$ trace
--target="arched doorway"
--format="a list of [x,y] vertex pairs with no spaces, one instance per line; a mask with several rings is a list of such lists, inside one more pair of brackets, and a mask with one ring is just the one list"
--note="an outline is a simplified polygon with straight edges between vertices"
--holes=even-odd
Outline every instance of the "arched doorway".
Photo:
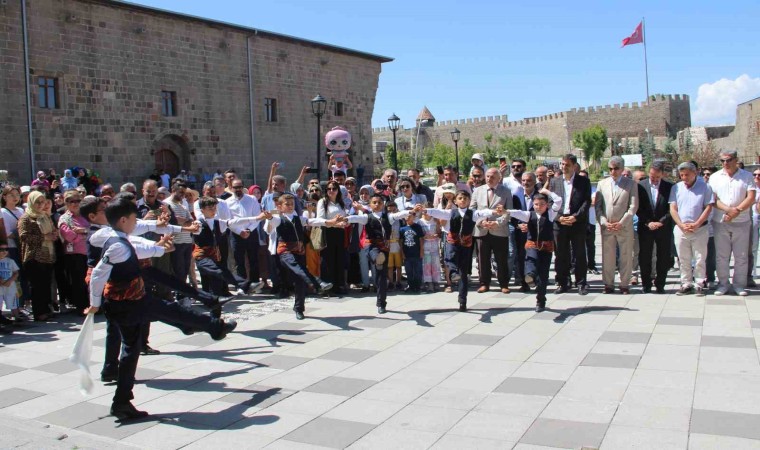
[[179,136],[170,133],[158,136],[152,145],[153,151],[155,169],[162,169],[172,177],[177,176],[182,169],[192,169],[189,165],[190,161],[189,149],[186,140]]
[[159,170],[163,170],[172,177],[176,176],[179,172],[179,159],[173,151],[169,149],[160,149],[154,152],[155,160],[155,168]]

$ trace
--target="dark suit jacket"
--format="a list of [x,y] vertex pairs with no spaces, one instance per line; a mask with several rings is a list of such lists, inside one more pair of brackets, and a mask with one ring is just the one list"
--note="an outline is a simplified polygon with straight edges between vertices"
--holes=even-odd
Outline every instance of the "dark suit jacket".
[[[576,222],[570,227],[574,230],[579,229],[585,231],[588,220],[588,213],[591,202],[591,187],[590,180],[586,177],[580,176],[576,174],[573,180],[571,195],[568,200],[564,187],[564,177],[551,179],[549,190],[563,198],[563,203],[559,216],[562,216],[566,204],[569,202],[570,208],[569,210],[571,215],[576,217]],[[563,229],[567,229],[568,227],[561,225],[555,219],[555,230]]]
[[658,187],[658,195],[655,205],[652,205],[651,196],[651,185],[649,177],[639,182],[638,186],[639,194],[639,207],[637,211],[638,223],[638,231],[650,231],[646,226],[651,222],[660,222],[665,225],[659,230],[670,230],[673,224],[670,212],[669,200],[670,194],[673,184],[665,180],[661,180]]

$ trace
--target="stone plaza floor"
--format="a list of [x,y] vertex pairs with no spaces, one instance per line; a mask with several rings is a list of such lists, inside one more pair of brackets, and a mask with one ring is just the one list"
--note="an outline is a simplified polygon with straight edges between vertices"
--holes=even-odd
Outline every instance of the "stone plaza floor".
[[[78,370],[67,361],[79,326],[63,315],[58,323],[31,324],[0,340],[0,448],[221,448],[313,449],[324,448],[379,449],[658,449],[760,449],[760,292],[754,289],[749,297],[675,296],[677,273],[670,274],[667,294],[601,295],[600,276],[589,276],[593,286],[588,296],[550,294],[547,312],[534,313],[535,295],[470,292],[469,312],[457,312],[456,294],[389,295],[388,314],[377,316],[373,296],[318,299],[307,303],[306,320],[296,321],[288,299],[277,305],[264,297],[227,305],[225,313],[244,319],[235,332],[219,343],[200,333],[189,337],[159,322],[152,326],[151,343],[162,355],[140,357],[134,403],[152,414],[145,420],[121,425],[107,414],[114,388],[96,380],[93,394],[85,397],[78,390]],[[99,375],[105,329],[101,318],[96,328],[92,372]],[[258,315],[242,311],[257,305],[269,309]]]

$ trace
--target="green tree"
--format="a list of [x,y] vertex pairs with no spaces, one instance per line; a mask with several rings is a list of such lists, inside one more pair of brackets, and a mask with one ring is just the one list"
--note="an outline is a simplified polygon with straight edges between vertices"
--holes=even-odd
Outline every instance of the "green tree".
[[[410,151],[398,151],[396,156],[397,158],[397,164],[399,171],[403,171],[410,168],[414,167],[415,165],[414,159]],[[392,158],[391,156],[393,152],[393,146],[394,145],[390,144],[385,147],[385,163],[382,168],[380,175],[386,169],[394,169],[393,164]]]
[[584,157],[590,166],[597,167],[599,161],[602,157],[608,145],[608,139],[606,129],[600,125],[594,125],[584,130],[573,135],[573,146],[583,150]]

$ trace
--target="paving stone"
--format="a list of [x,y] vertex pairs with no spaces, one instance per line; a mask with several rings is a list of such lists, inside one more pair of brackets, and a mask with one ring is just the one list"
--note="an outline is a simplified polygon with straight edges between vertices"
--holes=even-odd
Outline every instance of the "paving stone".
[[257,361],[256,363],[275,369],[289,370],[312,360],[308,358],[282,355],[273,355]]
[[705,301],[705,305],[709,305],[718,306],[722,305],[725,306],[744,306],[745,302],[741,300],[731,299],[725,299],[709,298]]
[[377,383],[371,380],[367,380],[333,376],[335,377],[328,377],[302,390],[304,391],[327,394],[341,395],[348,397],[353,397]]
[[396,324],[400,321],[393,319],[373,318],[371,319],[366,319],[355,323],[354,326],[360,329],[367,328],[387,328]]
[[348,348],[339,348],[322,355],[318,358],[324,359],[349,362],[361,362],[379,353],[379,351]]
[[287,390],[276,387],[263,386],[254,384],[243,389],[219,398],[218,401],[249,406],[254,406],[264,409],[294,394],[296,391]]
[[373,424],[377,425],[386,421],[406,406],[404,403],[375,400],[354,397],[343,402],[324,414],[323,417]]
[[448,431],[467,414],[467,410],[420,405],[413,404],[405,407],[386,422],[390,426],[421,431],[438,432],[444,433]]
[[582,366],[608,367],[617,368],[636,368],[641,356],[633,355],[607,354],[593,353],[589,353],[581,363]]
[[375,426],[370,424],[320,417],[283,436],[286,440],[327,447],[338,448],[345,448],[372,430]]
[[675,317],[667,317],[661,316],[658,320],[657,324],[664,325],[670,325],[693,326],[703,326],[703,318]]
[[23,367],[20,367],[6,364],[0,363],[0,377],[18,372],[25,370],[27,370]]
[[451,434],[474,437],[490,437],[499,440],[515,442],[523,435],[533,422],[533,418],[517,416],[510,416],[479,411],[470,411],[467,415],[454,426],[450,431]]
[[718,336],[709,336],[703,335],[701,341],[701,346],[706,347],[718,347],[741,348],[749,348],[753,349],[757,347],[753,338]]
[[169,372],[164,371],[147,368],[140,367],[138,363],[136,374],[136,379],[138,383],[141,381],[154,379],[163,376]]
[[600,336],[599,341],[608,342],[631,343],[640,343],[647,344],[652,334],[648,333],[629,332],[611,331],[607,331]]
[[607,424],[590,423],[552,419],[546,419],[538,418],[522,437],[519,442],[522,443],[564,448],[580,448],[584,447],[595,448],[599,448],[608,426]]
[[267,330],[278,330],[282,331],[301,330],[310,326],[308,323],[286,322],[280,322],[267,326],[262,329]]
[[647,429],[614,425],[609,427],[605,435],[601,448],[602,450],[613,449],[646,449],[669,450],[683,450],[687,449],[688,435],[687,431],[656,429]]
[[760,439],[760,415],[730,412],[696,409],[692,411],[691,425],[690,432],[695,433],[721,435],[752,439]]
[[109,416],[109,407],[89,402],[82,402],[39,417],[36,420],[68,428],[76,428],[81,426],[104,418]]
[[448,342],[449,344],[470,345],[484,346],[489,347],[501,340],[502,336],[493,335],[475,334],[463,334]]
[[3,353],[12,351],[12,349],[6,346],[0,346],[0,353]]
[[66,359],[34,367],[34,370],[37,370],[61,375],[72,372],[77,370],[77,366]]
[[760,320],[751,320],[751,327],[754,328],[760,328]]
[[25,389],[15,388],[0,391],[0,409],[30,400],[47,394]]
[[743,450],[760,450],[760,441],[756,440],[724,436],[702,434],[696,433],[689,433],[689,450],[711,450],[720,449]]
[[203,334],[197,333],[195,335],[176,341],[175,344],[179,344],[189,346],[199,347],[203,347],[208,346],[216,342],[211,337],[204,333]]
[[386,424],[382,424],[374,429],[365,436],[353,444],[349,449],[354,450],[398,449],[426,449],[431,446],[441,437],[442,433],[427,431],[405,429]]
[[528,378],[509,377],[500,385],[493,392],[510,393],[528,395],[553,396],[565,385],[565,381]]

